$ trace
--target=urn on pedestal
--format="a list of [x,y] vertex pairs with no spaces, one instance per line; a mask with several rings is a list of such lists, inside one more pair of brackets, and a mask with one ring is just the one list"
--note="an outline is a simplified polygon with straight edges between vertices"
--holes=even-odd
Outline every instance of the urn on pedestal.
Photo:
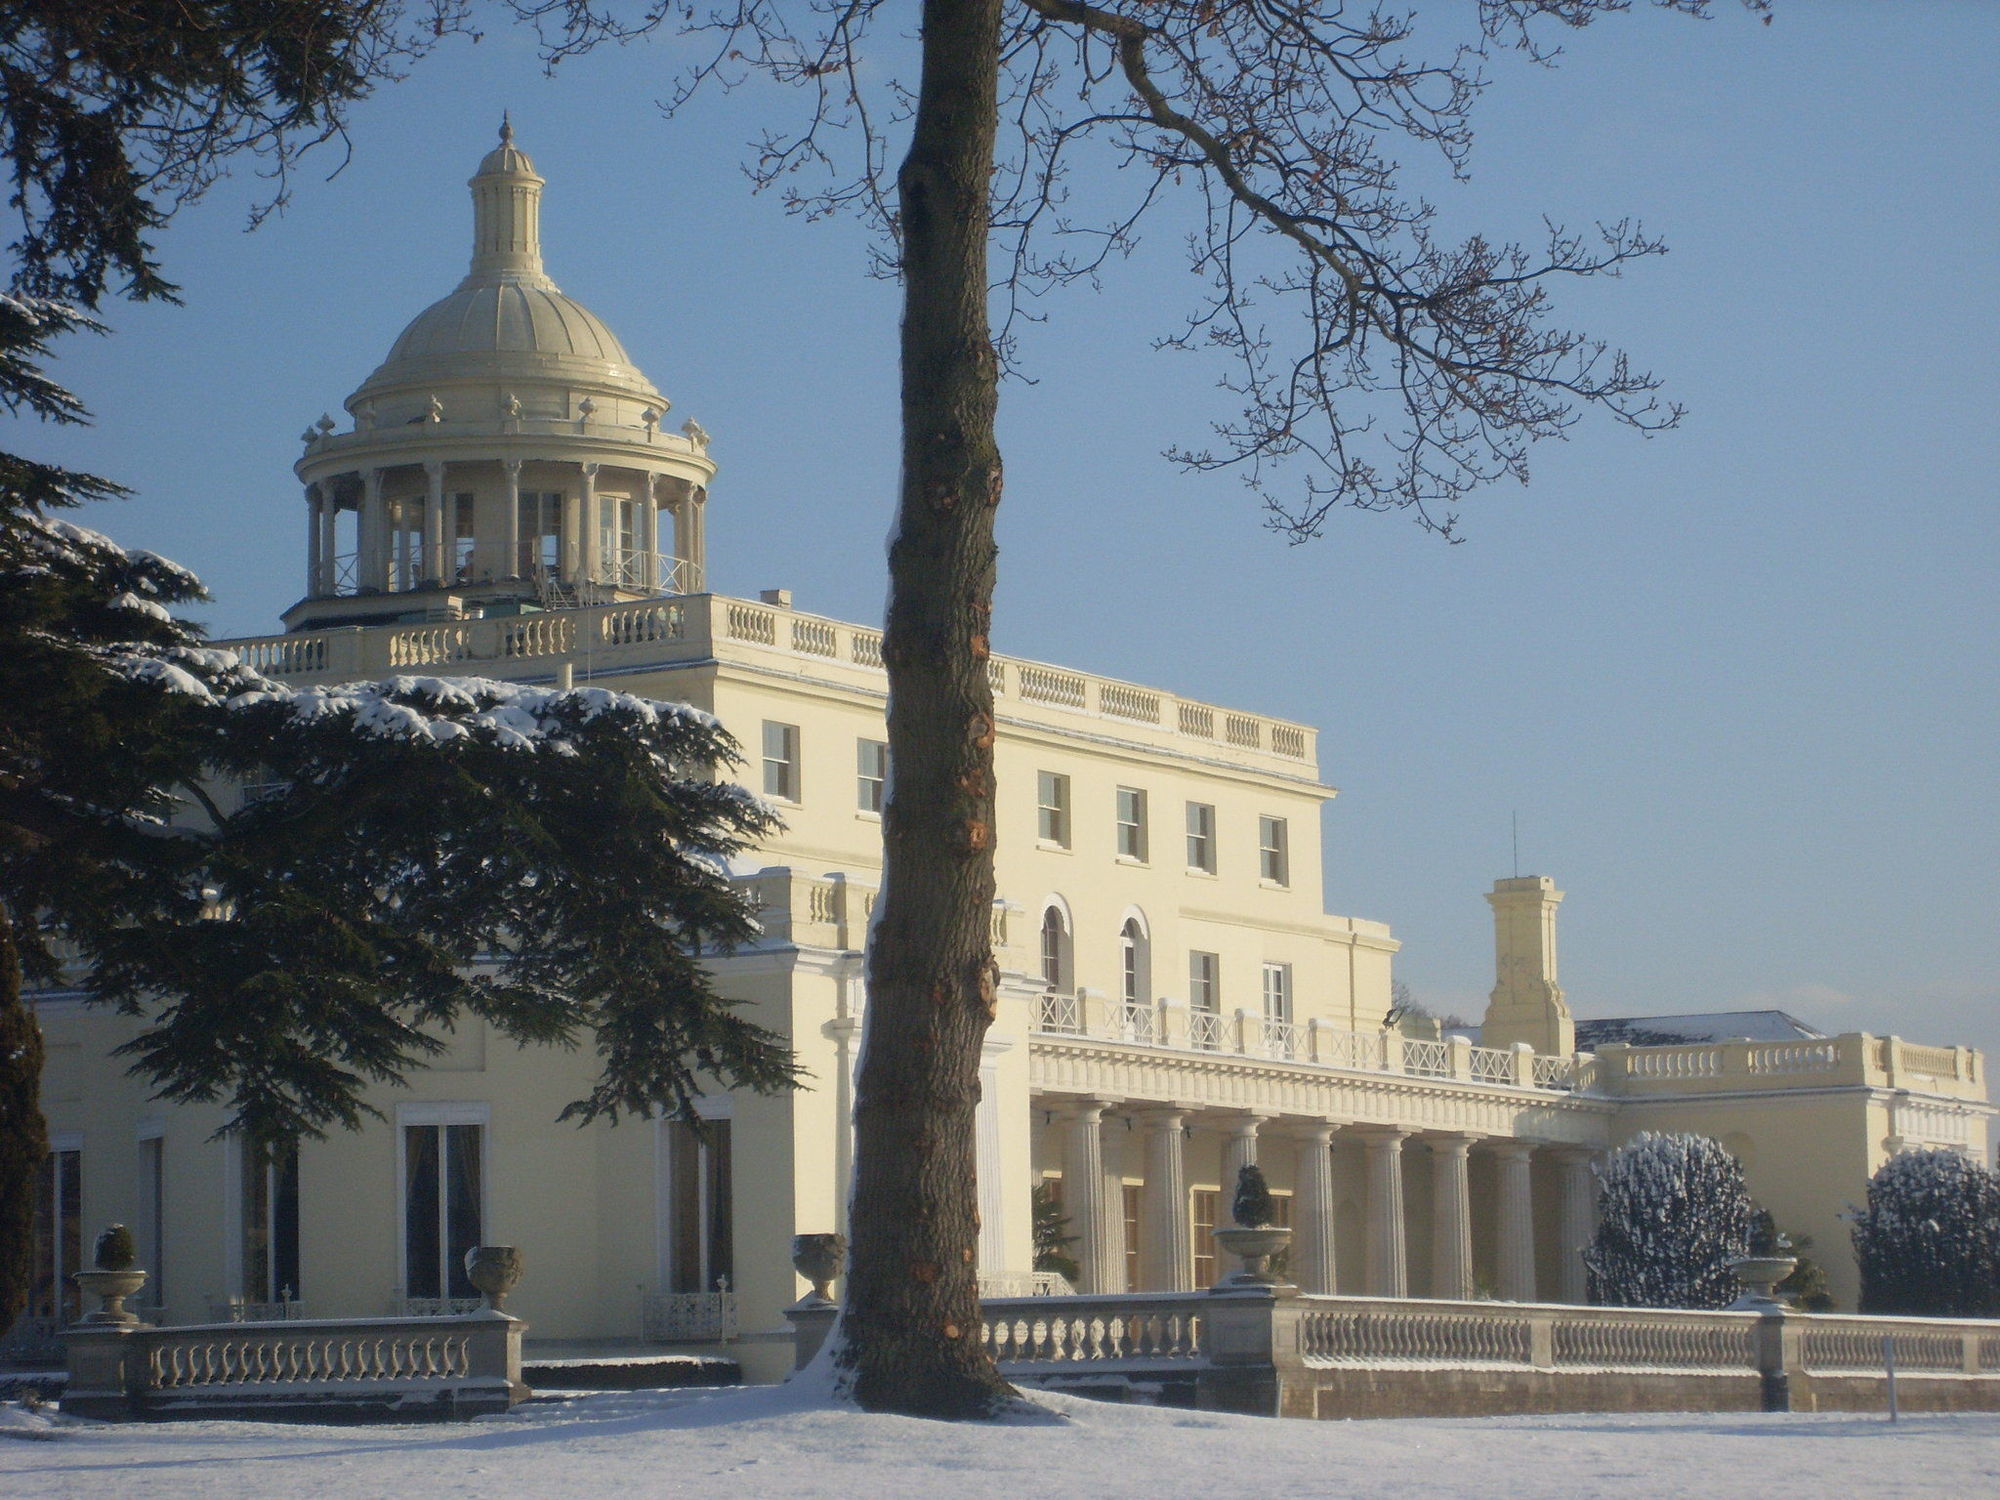
[[487,1311],[503,1311],[506,1297],[519,1282],[523,1271],[523,1257],[519,1248],[512,1246],[477,1246],[466,1252],[465,1265],[468,1278],[474,1287],[484,1295]]

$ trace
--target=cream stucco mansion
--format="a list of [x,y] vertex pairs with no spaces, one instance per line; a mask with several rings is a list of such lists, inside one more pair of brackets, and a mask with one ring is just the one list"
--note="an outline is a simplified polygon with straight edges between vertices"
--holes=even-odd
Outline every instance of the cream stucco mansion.
[[[543,271],[537,229],[542,180],[506,131],[471,181],[476,232],[470,274],[414,320],[346,404],[350,425],[323,419],[304,434],[305,592],[276,636],[230,643],[258,669],[297,684],[416,672],[609,685],[714,711],[747,748],[749,784],[781,807],[786,823],[741,882],[762,917],[761,941],[715,964],[723,987],[792,1040],[813,1082],[785,1098],[713,1097],[705,1138],[669,1123],[573,1129],[554,1116],[584,1090],[590,1057],[515,1049],[468,1026],[410,1089],[380,1095],[385,1121],[266,1162],[213,1135],[220,1114],[153,1103],[107,1056],[130,1024],[57,991],[35,997],[50,1049],[44,1096],[56,1146],[42,1191],[42,1318],[56,1318],[90,1225],[135,1225],[161,1318],[190,1323],[226,1314],[348,1316],[437,1307],[468,1293],[458,1257],[480,1241],[523,1246],[529,1274],[515,1300],[539,1340],[699,1342],[729,1334],[753,1375],[788,1367],[781,1309],[805,1291],[788,1258],[792,1234],[840,1228],[849,1170],[848,1090],[866,1003],[861,952],[879,868],[885,689],[877,630],[797,611],[781,590],[750,601],[706,592],[704,514],[716,466],[699,425],[667,422],[668,405],[601,320],[561,293]],[[1557,890],[1547,877],[1503,879],[1492,890],[1498,981],[1477,1039],[1388,1025],[1395,941],[1386,925],[1321,909],[1322,780],[1312,728],[1044,663],[995,657],[1002,818],[993,934],[1006,982],[986,1054],[978,1143],[982,1274],[997,1292],[1033,1285],[1031,1190],[1058,1183],[1086,1290],[1181,1289],[1214,1280],[1213,1228],[1238,1163],[1262,1162],[1296,1232],[1289,1270],[1307,1291],[1581,1301],[1595,1157],[1642,1129],[1698,1129],[1725,1141],[1784,1226],[1814,1235],[1845,1306],[1857,1290],[1839,1212],[1888,1153],[1917,1142],[1983,1153],[1989,1105],[1978,1053],[1856,1034],[1825,1038],[1769,1014],[1631,1022],[1630,1039],[1583,1051],[1556,975]]]

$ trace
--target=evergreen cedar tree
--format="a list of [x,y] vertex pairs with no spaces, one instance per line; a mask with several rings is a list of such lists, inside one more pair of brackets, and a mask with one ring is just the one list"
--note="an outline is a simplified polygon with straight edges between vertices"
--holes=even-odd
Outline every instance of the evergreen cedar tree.
[[[1551,321],[1550,281],[1613,271],[1664,248],[1628,221],[1585,235],[1554,228],[1541,248],[1433,239],[1428,206],[1401,187],[1392,157],[1413,140],[1465,171],[1484,48],[1507,46],[1547,60],[1546,33],[1628,8],[1630,0],[1479,0],[1474,44],[1433,65],[1406,58],[1413,22],[1392,9],[1363,13],[1331,0],[1279,0],[1257,7],[1188,0],[919,0],[920,76],[910,89],[861,64],[870,22],[907,23],[881,0],[834,6],[752,0],[714,10],[573,0],[507,0],[536,26],[552,59],[671,24],[720,37],[680,93],[758,72],[806,91],[800,128],[767,133],[752,171],[766,185],[807,166],[833,168],[825,190],[790,193],[805,212],[856,209],[882,228],[884,265],[901,279],[902,471],[883,650],[897,786],[884,812],[885,870],[868,962],[869,1023],[899,1044],[866,1048],[857,1088],[852,1262],[834,1360],[855,1399],[871,1408],[939,1416],[988,1415],[1012,1396],[979,1340],[973,1130],[980,1050],[997,992],[987,924],[994,894],[993,704],[986,676],[1002,473],[994,427],[999,379],[1025,297],[1096,273],[1125,250],[1150,203],[1191,187],[1208,210],[1192,259],[1208,290],[1169,346],[1220,351],[1237,415],[1218,425],[1215,448],[1173,454],[1190,469],[1237,469],[1265,499],[1273,527],[1298,539],[1314,535],[1335,506],[1403,510],[1450,537],[1460,499],[1501,476],[1526,480],[1528,448],[1592,409],[1645,432],[1677,420],[1623,355]],[[78,1],[72,8],[9,5],[28,82],[104,77],[114,85],[86,102],[110,122],[68,173],[21,149],[22,121],[48,116],[1,99],[30,230],[24,288],[37,292],[36,259],[129,275],[136,295],[163,294],[143,239],[164,210],[141,192],[138,213],[62,217],[112,185],[137,127],[159,116],[222,120],[222,137],[196,135],[196,169],[168,162],[168,202],[234,148],[286,152],[338,125],[345,105],[463,17],[456,0],[417,5]],[[1069,159],[1090,147],[1127,169],[1137,198],[1086,223],[1066,201]],[[882,122],[908,123],[908,144],[892,180]],[[859,148],[850,172],[825,154],[843,140]],[[1704,15],[1710,0],[1653,0],[1668,9]],[[38,240],[32,210],[52,203]]]
[[1715,1141],[1701,1135],[1646,1132],[1610,1156],[1602,1172],[1598,1228],[1584,1255],[1590,1300],[1598,1305],[1700,1309],[1727,1307],[1741,1291],[1728,1263],[1747,1254],[1752,1228],[1752,1208],[1739,1162]]
[[1941,1148],[1903,1152],[1884,1162],[1870,1181],[1865,1208],[1853,1214],[1853,1242],[1862,1280],[1861,1309],[1865,1313],[1975,1318],[2000,1317],[2000,1175],[1959,1153]]
[[[736,748],[717,723],[696,711],[591,688],[554,693],[489,682],[413,678],[301,692],[256,676],[174,614],[205,594],[187,570],[62,519],[61,512],[124,493],[114,482],[0,454],[0,1331],[18,1316],[30,1291],[35,1185],[49,1148],[37,1093],[43,1048],[21,982],[77,979],[91,998],[145,1019],[126,1051],[135,1069],[170,1101],[225,1101],[230,1126],[263,1144],[362,1122],[364,1090],[422,1065],[456,1022],[476,1017],[522,1043],[595,1046],[601,1065],[591,1091],[564,1112],[581,1120],[658,1111],[687,1114],[701,1086],[777,1090],[794,1079],[784,1043],[718,998],[696,956],[750,939],[755,928],[727,879],[728,860],[773,830],[763,806],[720,779]],[[0,295],[0,401],[14,414],[78,423],[83,405],[43,373],[51,339],[99,327],[89,313],[114,287],[137,299],[169,297],[145,237],[234,150],[256,150],[283,166],[301,136],[328,129],[391,55],[374,5],[74,3],[10,6],[0,53],[0,143],[20,191],[13,291]],[[197,116],[162,160],[144,154]],[[216,788],[256,785],[247,802]]]
[[1232,1204],[1232,1217],[1237,1225],[1248,1228],[1263,1227],[1272,1223],[1275,1213],[1273,1197],[1261,1168],[1253,1163],[1240,1167]]
[[1032,1192],[1034,1267],[1036,1271],[1058,1273],[1074,1283],[1080,1279],[1082,1269],[1069,1248],[1076,1243],[1078,1236],[1069,1232],[1070,1222],[1050,1183],[1045,1181],[1036,1185]]

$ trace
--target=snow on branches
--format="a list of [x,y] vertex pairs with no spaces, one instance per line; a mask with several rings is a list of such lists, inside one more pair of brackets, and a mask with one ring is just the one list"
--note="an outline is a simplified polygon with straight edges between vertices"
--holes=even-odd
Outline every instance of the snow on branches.
[[1862,1278],[1862,1310],[1869,1313],[1956,1317],[2000,1317],[2000,1175],[1954,1150],[1911,1150],[1888,1158],[1869,1182],[1866,1208],[1853,1213],[1853,1240]]
[[1614,1153],[1601,1171],[1600,1226],[1584,1254],[1591,1302],[1602,1305],[1720,1309],[1735,1299],[1739,1288],[1728,1262],[1747,1253],[1752,1209],[1739,1162],[1714,1140],[1698,1135],[1645,1132]]

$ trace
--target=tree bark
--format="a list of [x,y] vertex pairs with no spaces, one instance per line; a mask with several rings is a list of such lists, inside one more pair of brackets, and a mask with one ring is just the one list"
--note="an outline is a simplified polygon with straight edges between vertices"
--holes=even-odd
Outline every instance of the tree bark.
[[4,1335],[25,1307],[33,1274],[34,1188],[48,1150],[46,1126],[39,1102],[39,1084],[44,1050],[38,1023],[21,1004],[22,975],[9,912],[0,905],[0,1335]]
[[987,667],[1001,465],[995,432],[998,369],[987,318],[988,197],[997,119],[1001,0],[924,0],[922,76],[910,150],[898,174],[905,302],[901,336],[902,478],[883,651],[890,689],[891,792],[884,809],[884,882],[868,956],[868,1014],[856,1099],[856,1176],[851,1216],[852,1258],[839,1358],[863,1407],[937,1417],[985,1416],[1011,1393],[980,1341],[975,1126],[982,1042],[993,1017],[997,980],[989,933],[994,882],[994,708]]

